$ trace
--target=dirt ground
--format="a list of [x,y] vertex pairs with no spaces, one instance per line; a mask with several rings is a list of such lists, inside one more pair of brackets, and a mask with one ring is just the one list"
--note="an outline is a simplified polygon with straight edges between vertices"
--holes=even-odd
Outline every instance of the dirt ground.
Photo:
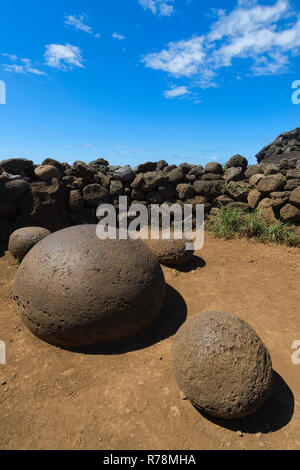
[[[205,246],[193,259],[192,263],[183,270],[163,268],[169,286],[165,306],[158,320],[149,331],[135,339],[110,348],[84,353],[68,351],[46,344],[35,337],[25,328],[15,312],[12,297],[12,287],[17,265],[8,252],[0,258],[0,339],[6,343],[7,364],[0,367],[0,449],[109,449],[113,450],[150,449],[156,450],[223,449],[300,449],[300,366],[292,363],[292,343],[300,338],[300,249],[260,244],[250,241],[228,241],[211,239],[206,236]],[[231,422],[211,420],[199,413],[188,400],[183,400],[170,368],[170,351],[173,335],[185,320],[201,310],[220,309],[239,316],[247,321],[257,332],[271,352],[275,374],[275,382],[271,397],[257,413],[245,419]]]

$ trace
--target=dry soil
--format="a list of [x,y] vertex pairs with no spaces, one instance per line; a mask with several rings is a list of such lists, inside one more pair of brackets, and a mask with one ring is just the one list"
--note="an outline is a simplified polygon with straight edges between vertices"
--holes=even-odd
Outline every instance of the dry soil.
[[[206,236],[205,246],[186,268],[179,270],[163,267],[169,288],[164,308],[159,318],[150,330],[137,338],[109,348],[83,352],[64,350],[43,342],[35,337],[25,328],[15,312],[12,296],[12,287],[17,266],[9,252],[0,257],[0,339],[6,343],[7,363],[0,366],[0,449],[152,449],[156,450],[191,449],[300,449],[300,366],[292,363],[292,343],[300,338],[300,249],[274,245],[266,245],[244,240],[214,240]],[[213,421],[199,413],[181,394],[170,369],[170,352],[172,337],[183,322],[197,312],[208,309],[221,310],[240,316],[254,328],[271,352],[275,374],[275,383],[271,397],[257,413],[245,419],[232,422]]]

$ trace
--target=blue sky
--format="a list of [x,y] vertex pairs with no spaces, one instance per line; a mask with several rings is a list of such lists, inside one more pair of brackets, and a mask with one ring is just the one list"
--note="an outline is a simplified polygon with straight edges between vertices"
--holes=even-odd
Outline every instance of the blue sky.
[[235,153],[243,153],[252,163],[256,153],[280,133],[299,126],[300,106],[292,103],[292,83],[300,78],[300,2],[285,0],[270,1],[226,0],[116,0],[56,1],[17,0],[2,3],[0,23],[0,79],[6,83],[6,105],[0,105],[0,158],[27,157],[38,163],[47,157],[70,162],[77,160],[90,161],[101,156],[109,160],[111,164],[136,164],[149,160],[165,159],[170,163],[205,163],[211,160],[225,161]]

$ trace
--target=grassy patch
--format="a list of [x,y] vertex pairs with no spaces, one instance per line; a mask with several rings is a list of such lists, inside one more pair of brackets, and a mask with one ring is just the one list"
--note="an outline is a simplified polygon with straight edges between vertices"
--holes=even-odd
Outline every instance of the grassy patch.
[[220,187],[220,189],[223,195],[225,193],[228,187],[228,183],[227,182],[223,182]]
[[273,242],[290,246],[300,246],[300,239],[295,232],[295,226],[278,221],[273,225],[268,224],[263,217],[262,213],[258,210],[246,214],[239,209],[221,206],[217,210],[216,214],[209,219],[208,226],[209,231],[217,238],[225,238],[229,239],[238,237],[255,238],[265,243],[269,242]]
[[[241,182],[236,182],[236,187],[240,188],[239,189],[239,194],[242,194],[247,193],[250,191],[249,187]],[[229,183],[226,181],[225,181],[221,184],[220,188],[223,195],[227,190],[229,186]]]

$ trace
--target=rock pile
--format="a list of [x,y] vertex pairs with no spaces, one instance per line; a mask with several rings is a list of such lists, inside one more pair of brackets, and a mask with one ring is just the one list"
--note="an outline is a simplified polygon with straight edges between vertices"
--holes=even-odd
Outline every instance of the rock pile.
[[295,158],[300,161],[300,128],[297,128],[292,131],[283,133],[278,136],[272,143],[264,147],[256,156],[258,162],[271,163],[277,163],[286,157],[291,158]]
[[218,162],[210,162],[205,166],[183,163],[178,166],[169,164],[164,161],[144,163],[133,169],[129,166],[119,167],[110,166],[106,160],[100,158],[88,164],[78,161],[71,165],[46,158],[40,167],[25,159],[13,159],[0,162],[0,241],[7,241],[11,233],[18,228],[29,226],[40,226],[53,232],[73,225],[97,223],[96,209],[99,204],[110,202],[118,211],[120,195],[127,196],[129,205],[141,203],[149,207],[153,204],[166,203],[170,205],[174,203],[204,204],[206,215],[220,204],[245,210],[253,210],[258,206],[268,212],[270,221],[280,218],[286,222],[300,223],[299,189],[300,185],[300,161],[294,158],[281,159],[277,164],[263,163],[249,166],[247,161],[242,155],[235,155],[228,162],[224,169]]

